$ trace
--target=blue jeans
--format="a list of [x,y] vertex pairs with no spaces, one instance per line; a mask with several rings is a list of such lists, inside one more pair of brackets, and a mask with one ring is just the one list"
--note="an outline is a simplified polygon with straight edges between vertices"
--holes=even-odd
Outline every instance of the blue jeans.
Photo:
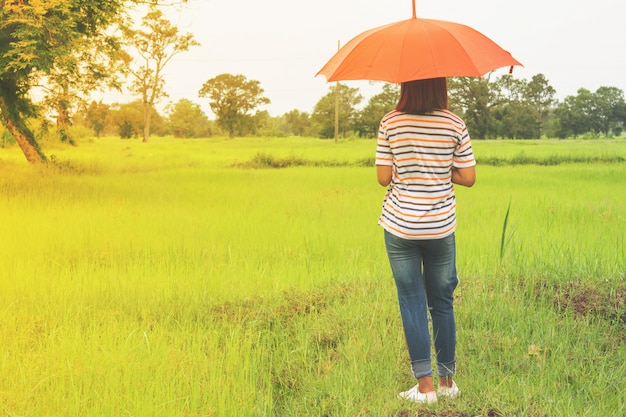
[[428,240],[405,240],[385,231],[385,245],[396,285],[401,316],[412,369],[415,378],[432,375],[431,350],[431,339],[428,320],[428,310],[432,319],[438,373],[438,377],[451,377],[455,372],[456,329],[453,307],[453,293],[458,284],[456,269],[456,254],[454,233],[442,239]]

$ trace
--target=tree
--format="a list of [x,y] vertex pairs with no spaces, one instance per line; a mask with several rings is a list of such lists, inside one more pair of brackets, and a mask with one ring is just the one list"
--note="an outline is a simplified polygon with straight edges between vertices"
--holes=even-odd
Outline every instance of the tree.
[[382,88],[382,92],[371,97],[368,103],[360,113],[358,120],[358,129],[360,136],[368,136],[373,138],[377,137],[380,122],[382,117],[387,113],[395,108],[400,96],[399,86],[394,84],[385,83]]
[[187,99],[182,99],[177,102],[168,106],[167,110],[169,114],[168,117],[170,130],[175,137],[182,138],[197,138],[211,136],[211,123],[207,116],[202,110],[199,105]]
[[490,113],[492,120],[491,129],[489,133],[490,137],[497,137],[527,139],[538,137],[537,132],[536,111],[533,107],[525,98],[525,94],[528,84],[526,80],[516,78],[509,74],[500,77],[490,85],[491,92],[493,99],[491,105]]
[[264,91],[261,87],[259,81],[253,80],[249,80],[243,75],[221,74],[206,81],[199,91],[198,96],[204,98],[209,98],[209,102],[211,109],[217,118],[217,124],[227,132],[231,138],[237,133],[243,133],[250,125],[252,115],[251,112],[261,105],[269,104],[270,100],[263,96]]
[[125,74],[127,67],[124,63],[126,55],[121,49],[117,37],[84,37],[76,40],[71,49],[57,59],[54,66],[48,73],[41,77],[37,86],[43,90],[44,96],[41,105],[56,119],[57,133],[62,142],[74,143],[68,129],[72,124],[72,117],[79,108],[86,105],[86,98],[92,91],[103,88],[121,90],[119,75]]
[[593,94],[588,89],[580,88],[575,96],[567,96],[554,110],[555,114],[559,121],[559,128],[555,133],[558,138],[565,138],[571,136],[576,137],[583,134],[595,131],[592,122],[592,116],[594,105]]
[[62,59],[66,58],[68,52],[77,45],[82,45],[82,40],[87,37],[96,38],[106,36],[101,31],[103,22],[108,26],[120,15],[121,2],[112,1],[96,6],[75,0],[48,2],[41,0],[31,0],[26,5],[22,2],[4,1],[0,2],[0,115],[3,123],[19,145],[28,161],[34,164],[47,160],[27,125],[26,119],[37,116],[37,109],[31,100],[29,94],[39,75],[51,73]]
[[544,132],[544,121],[548,114],[550,109],[555,102],[554,98],[556,91],[548,82],[543,74],[535,74],[525,87],[524,94],[524,98],[535,110],[537,119],[536,121],[538,130],[537,135],[538,139],[542,137]]
[[491,87],[489,77],[478,78],[470,77],[449,78],[448,85],[451,101],[451,106],[452,110],[458,112],[464,118],[471,136],[477,139],[485,139],[489,137],[492,132],[492,116],[490,112],[496,97]]
[[593,96],[594,105],[593,112],[593,116],[594,124],[598,131],[603,133],[608,137],[612,130],[620,127],[623,122],[623,111],[625,104],[623,91],[615,87],[610,87],[602,86],[597,89]]
[[281,128],[286,134],[290,134],[298,136],[303,136],[309,131],[311,123],[309,114],[305,112],[301,112],[298,110],[292,110],[289,112],[285,113],[282,117],[283,124],[282,124]]
[[537,130],[536,113],[530,104],[524,101],[512,101],[495,106],[491,111],[493,119],[493,124],[491,132],[493,136],[502,138],[523,139],[528,139],[537,138]]
[[109,117],[110,110],[109,106],[101,102],[92,101],[86,110],[85,115],[85,120],[88,125],[94,132],[97,138],[100,138],[100,136],[106,126],[107,120]]
[[119,136],[123,139],[129,139],[133,137],[138,137],[143,127],[143,103],[138,100],[128,103],[111,105],[111,118],[113,123],[117,128]]
[[336,91],[338,94],[339,124],[339,129],[341,136],[345,138],[348,131],[354,130],[357,117],[356,106],[362,101],[363,97],[359,92],[358,88],[352,88],[338,82],[336,85],[329,88],[329,92],[319,100],[315,107],[311,117],[320,137],[325,138],[333,138],[334,136]]
[[612,133],[617,136],[620,136],[626,125],[626,102],[622,101],[618,103],[616,108],[614,110],[615,123],[611,127]]
[[44,76],[49,76],[60,70],[74,68],[80,69],[82,76],[94,75],[101,68],[92,65],[93,54],[87,53],[85,45],[90,44],[97,49],[103,45],[109,45],[114,50],[116,46],[115,37],[109,27],[118,23],[126,16],[124,6],[139,0],[86,1],[82,0],[31,0],[27,1],[0,0],[0,119],[19,145],[29,163],[38,163],[47,161],[26,121],[38,115],[38,110],[29,95],[34,85]]
[[164,89],[165,81],[163,77],[163,70],[175,55],[188,50],[193,46],[200,45],[193,38],[192,34],[179,35],[177,27],[171,25],[170,21],[165,18],[160,10],[152,8],[142,20],[142,24],[147,30],[139,30],[127,29],[124,34],[128,43],[138,54],[142,62],[138,67],[131,67],[130,71],[134,78],[131,88],[132,92],[141,96],[143,107],[143,142],[147,142],[150,134],[151,118],[155,104],[162,98],[167,96]]

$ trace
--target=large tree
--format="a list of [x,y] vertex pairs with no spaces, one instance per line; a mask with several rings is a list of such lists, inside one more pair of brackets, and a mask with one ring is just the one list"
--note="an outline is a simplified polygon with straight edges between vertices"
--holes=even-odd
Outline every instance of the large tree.
[[624,94],[619,88],[603,86],[598,88],[594,94],[594,110],[593,119],[595,122],[594,128],[608,137],[612,131],[621,131],[621,127],[624,121],[624,109],[626,105],[624,99]]
[[580,88],[575,96],[567,96],[554,110],[555,114],[559,121],[559,127],[556,132],[557,137],[564,138],[572,136],[575,137],[593,131],[593,124],[592,117],[594,105],[593,93],[589,90],[584,88]]
[[380,122],[383,116],[388,112],[394,109],[400,97],[400,91],[399,86],[395,84],[385,83],[382,88],[381,92],[371,97],[366,105],[360,113],[358,124],[359,135],[369,137],[376,138],[378,133]]
[[296,109],[294,109],[286,113],[281,117],[282,123],[280,128],[284,133],[292,135],[301,136],[305,136],[310,130],[311,121],[310,120],[310,116],[307,112],[302,112]]
[[509,74],[500,77],[494,82],[489,85],[492,92],[493,99],[491,105],[490,113],[492,122],[490,126],[489,137],[524,139],[538,138],[537,119],[536,110],[525,97],[528,84],[525,79],[520,79]]
[[[94,54],[89,52],[105,45],[113,50],[117,49],[117,39],[112,28],[126,17],[126,6],[133,3],[145,3],[158,4],[159,0],[110,0],[106,1],[64,0],[0,0],[0,119],[19,145],[28,161],[32,163],[44,162],[46,159],[27,123],[27,119],[38,116],[38,110],[30,98],[31,90],[42,78],[65,72],[74,68],[80,71],[81,77],[94,76],[104,68],[99,65],[94,66]],[[69,90],[69,86],[60,90]]]
[[105,104],[101,101],[97,102],[96,101],[92,101],[85,111],[85,115],[84,116],[86,124],[93,130],[97,138],[101,138],[100,137],[106,126],[108,120],[110,116],[110,105]]
[[57,133],[61,141],[73,143],[73,139],[70,135],[68,128],[72,123],[72,117],[78,110],[86,105],[88,96],[96,89],[110,89],[121,90],[121,75],[127,74],[127,67],[124,63],[125,54],[120,49],[119,43],[115,37],[84,37],[76,40],[72,48],[56,60],[53,68],[41,77],[38,86],[44,92],[43,99],[40,104],[45,112],[56,119]]
[[341,83],[329,87],[329,92],[318,101],[315,106],[311,118],[321,138],[333,138],[335,129],[335,109],[338,108],[338,129],[342,137],[346,137],[349,132],[356,130],[357,114],[356,106],[360,104],[364,97],[359,93],[359,89],[350,87]]
[[142,19],[143,29],[127,29],[124,34],[128,43],[140,57],[140,64],[136,66],[130,66],[130,71],[134,78],[131,88],[132,92],[140,96],[143,104],[143,142],[147,142],[150,134],[151,118],[155,104],[162,98],[168,96],[164,89],[165,83],[163,72],[165,67],[175,55],[188,50],[193,46],[200,45],[193,38],[192,34],[179,34],[178,28],[172,25],[170,21],[165,18],[160,10],[153,8]]
[[169,128],[174,137],[181,138],[197,138],[206,137],[211,135],[211,123],[207,116],[198,104],[194,103],[190,100],[186,99],[182,99],[177,102],[169,105],[167,108],[169,124]]
[[34,163],[45,161],[46,157],[40,148],[26,122],[28,118],[37,116],[37,109],[30,97],[31,88],[45,75],[51,75],[63,68],[79,68],[90,71],[79,52],[85,49],[86,39],[94,39],[96,44],[104,43],[113,38],[104,31],[118,20],[123,12],[124,1],[88,2],[77,0],[59,0],[55,1],[33,0],[27,2],[14,0],[0,0],[0,117],[2,122],[18,143],[28,161]]
[[492,135],[493,125],[493,118],[491,113],[491,109],[496,99],[494,92],[490,84],[489,75],[484,77],[466,77],[450,78],[448,81],[451,108],[462,115],[473,138],[478,139],[486,139]]
[[556,101],[554,97],[556,93],[556,91],[549,83],[543,74],[535,74],[526,86],[524,93],[524,99],[535,109],[537,120],[537,137],[542,138],[544,131],[544,122],[551,108]]
[[211,109],[217,118],[217,124],[229,133],[229,137],[234,137],[235,133],[243,132],[248,128],[252,118],[252,111],[262,105],[269,104],[270,100],[263,95],[264,91],[257,80],[248,80],[244,75],[234,75],[225,73],[207,80],[199,91],[198,96],[204,98],[209,98],[209,102]]
[[116,126],[119,136],[123,139],[129,139],[133,137],[138,138],[143,126],[143,104],[138,100],[132,102],[120,104],[115,104],[111,106],[110,116],[112,123]]

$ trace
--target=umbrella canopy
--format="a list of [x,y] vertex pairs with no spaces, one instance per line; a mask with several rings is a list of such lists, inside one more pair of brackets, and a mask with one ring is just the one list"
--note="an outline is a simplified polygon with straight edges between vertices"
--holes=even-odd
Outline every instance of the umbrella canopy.
[[413,18],[370,29],[356,36],[341,48],[336,53],[316,75],[325,75],[328,81],[355,80],[377,80],[395,83],[420,79],[457,76],[481,76],[494,69],[509,66],[522,65],[507,52],[486,36],[468,26],[446,21],[416,18],[413,6]]

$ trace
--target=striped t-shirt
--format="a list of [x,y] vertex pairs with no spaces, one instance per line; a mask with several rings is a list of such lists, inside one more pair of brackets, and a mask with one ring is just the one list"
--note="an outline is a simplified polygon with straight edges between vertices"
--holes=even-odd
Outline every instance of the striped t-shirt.
[[416,240],[444,238],[454,232],[456,225],[456,203],[454,189],[451,180],[452,167],[463,168],[474,166],[475,162],[469,135],[463,120],[448,110],[439,110],[423,115],[404,114],[395,110],[384,116],[380,124],[376,153],[376,165],[393,166],[392,179],[384,199],[382,213],[377,223],[387,231],[401,238]]

